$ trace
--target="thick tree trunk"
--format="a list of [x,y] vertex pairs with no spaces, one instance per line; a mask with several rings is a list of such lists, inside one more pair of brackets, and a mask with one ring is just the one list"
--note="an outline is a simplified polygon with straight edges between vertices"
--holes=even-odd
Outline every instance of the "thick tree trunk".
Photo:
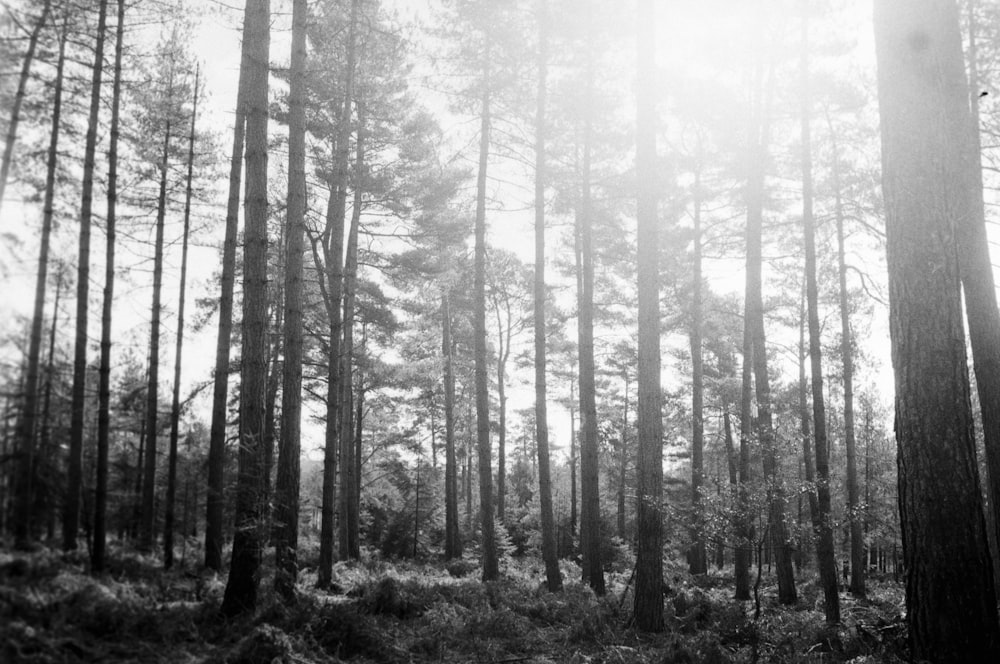
[[[594,57],[592,50],[588,47],[586,56],[585,110],[579,217],[580,251],[581,268],[578,292],[578,334],[580,411],[581,425],[581,548],[584,560],[583,573],[590,587],[600,596],[606,591],[601,556],[600,497],[596,405],[596,390],[594,348],[594,277],[593,214],[591,202],[591,154],[593,139]],[[588,34],[593,34],[593,1],[588,0],[585,8]]]
[[[939,662],[987,661],[1000,650],[1000,629],[976,460],[961,301],[960,255],[970,258],[962,239],[966,219],[975,213],[975,154],[957,8],[954,2],[876,0],[874,10],[890,295],[890,333],[896,384],[896,435],[898,450],[898,485],[906,588],[906,612],[912,659]],[[983,313],[970,308],[970,317]]]
[[[97,467],[94,524],[94,540],[91,550],[91,568],[93,573],[104,572],[105,562],[107,510],[107,496],[110,432],[110,381],[112,334],[112,311],[114,295],[117,193],[117,171],[123,47],[125,4],[124,0],[117,0],[116,35],[109,152],[108,153],[109,166],[107,192],[105,284],[102,311],[101,349],[99,375],[98,410]],[[58,109],[54,114],[54,121],[58,122]]]
[[447,289],[442,289],[442,353],[444,366],[445,436],[445,499],[446,517],[445,558],[450,559],[461,557],[462,544],[459,529],[457,467],[455,441],[455,383],[453,363],[453,344],[451,338],[450,298]]
[[[141,508],[140,535],[138,545],[140,551],[151,552],[154,544],[156,505],[155,498],[157,454],[159,386],[159,363],[161,327],[161,303],[166,199],[171,133],[171,121],[167,119],[160,167],[159,197],[157,210],[153,275],[153,288],[151,312],[149,371],[148,375],[146,413],[147,447],[145,458],[144,479]],[[173,70],[167,87],[172,99],[173,79]]]
[[225,449],[228,413],[228,381],[230,369],[230,351],[232,332],[232,317],[241,180],[247,109],[246,73],[250,65],[249,58],[252,51],[246,21],[244,21],[241,58],[236,103],[223,253],[218,332],[213,384],[213,403],[208,464],[205,541],[205,567],[220,572],[222,564],[225,456]]
[[243,321],[240,410],[240,444],[236,502],[235,530],[230,571],[221,608],[222,614],[229,617],[253,611],[256,606],[258,573],[261,557],[261,542],[265,508],[261,500],[264,467],[263,450],[267,372],[267,339],[268,317],[267,294],[267,185],[268,79],[270,36],[270,0],[247,0],[245,18],[247,39],[251,47],[244,61],[246,84],[246,163]]
[[553,514],[547,409],[546,300],[545,261],[545,193],[548,175],[546,153],[547,121],[546,116],[547,104],[548,40],[549,21],[547,0],[539,0],[537,8],[538,34],[539,40],[536,109],[535,229],[534,315],[535,395],[536,439],[538,462],[540,515],[542,534],[542,554],[545,565],[547,586],[551,593],[562,589],[562,579],[559,567]]
[[[43,214],[33,312],[29,341],[24,390],[25,400],[17,442],[19,463],[14,483],[16,490],[14,530],[16,548],[28,548],[31,537],[30,529],[37,478],[37,469],[34,446],[43,320],[48,277],[50,241],[53,222],[53,206],[60,128],[67,28],[65,23],[60,35],[51,126],[47,162]],[[113,236],[113,225],[109,233]],[[48,11],[48,1],[44,11]]]
[[476,436],[477,441],[482,545],[482,581],[490,581],[498,578],[499,571],[494,529],[493,482],[491,468],[491,454],[486,331],[486,304],[485,281],[486,246],[486,192],[491,123],[490,118],[491,99],[490,94],[489,35],[487,39],[480,117],[480,136],[475,223],[474,276],[474,344],[475,368]]
[[51,0],[45,0],[42,11],[29,36],[28,47],[24,57],[8,125],[3,153],[0,159],[0,207],[2,205],[12,159],[20,117],[20,110],[24,100],[39,36],[49,16],[51,5]]
[[164,566],[168,569],[172,566],[174,557],[173,547],[177,475],[178,446],[180,418],[180,385],[183,351],[183,340],[185,320],[185,301],[187,274],[188,244],[190,231],[190,218],[193,183],[194,154],[199,85],[199,71],[195,71],[194,92],[188,151],[184,215],[182,242],[182,254],[175,352],[175,360],[168,465],[168,475],[164,522]]
[[801,70],[801,143],[803,218],[806,294],[808,314],[809,342],[817,479],[817,518],[814,523],[817,539],[816,545],[817,559],[824,596],[824,610],[827,623],[838,623],[840,619],[838,584],[831,517],[831,506],[829,456],[826,422],[825,399],[823,391],[821,333],[818,303],[817,266],[813,203],[811,135],[810,81],[808,51],[808,3],[803,1]]
[[96,146],[100,107],[100,92],[103,69],[107,8],[107,0],[100,0],[98,28],[92,78],[90,106],[85,144],[84,168],[83,173],[77,275],[77,289],[76,320],[70,438],[66,493],[63,520],[63,546],[66,551],[76,549],[80,515],[80,498],[82,479],[82,459],[85,416],[88,334],[88,311],[90,268],[90,243]]
[[[755,529],[750,505],[751,457],[750,450],[755,432],[755,424],[752,419],[753,381],[752,371],[754,350],[749,315],[749,308],[745,305],[742,352],[740,416],[739,471],[739,484],[736,509],[734,515],[734,529],[736,536],[736,547],[734,563],[735,585],[735,599],[745,601],[750,599],[750,571],[753,555],[753,541],[755,537]],[[749,279],[746,286],[745,302],[750,302],[749,287]]]
[[282,384],[282,405],[277,478],[275,496],[275,591],[286,602],[293,600],[298,567],[297,558],[299,506],[302,367],[303,353],[303,285],[305,238],[306,181],[305,172],[305,108],[307,48],[306,43],[307,9],[305,0],[294,0],[293,7],[289,102],[289,150],[287,208],[287,235],[284,280],[284,365]]
[[655,6],[652,0],[639,0],[637,15],[638,82],[637,87],[637,150],[636,159],[637,183],[638,343],[638,399],[637,510],[637,546],[634,614],[636,625],[641,631],[661,631],[664,626],[663,588],[662,481],[662,440],[660,331],[658,246],[655,105],[654,99],[655,35]]

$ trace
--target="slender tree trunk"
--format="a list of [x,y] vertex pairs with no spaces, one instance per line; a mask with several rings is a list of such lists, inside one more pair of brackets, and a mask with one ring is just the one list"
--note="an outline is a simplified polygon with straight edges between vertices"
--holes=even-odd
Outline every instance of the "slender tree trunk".
[[510,350],[510,313],[508,309],[506,336],[504,332],[504,327],[501,321],[499,301],[497,302],[496,310],[498,338],[497,376],[498,382],[498,444],[497,448],[498,456],[496,515],[501,524],[505,522],[506,474],[506,408],[507,404],[506,387],[506,366]]
[[[591,201],[591,155],[593,136],[592,102],[594,95],[594,57],[592,51],[588,46],[586,57],[585,113],[581,182],[582,188],[579,215],[580,224],[581,286],[578,296],[579,379],[581,430],[581,478],[582,510],[581,545],[584,561],[584,576],[597,595],[604,595],[605,586],[601,556],[601,539],[595,369],[593,332],[594,286],[593,216]],[[588,0],[586,10],[588,35],[593,35],[593,1]]]
[[629,428],[628,414],[629,410],[629,389],[628,370],[624,370],[624,403],[618,464],[617,515],[617,536],[622,540],[626,540],[625,527],[626,518],[625,499],[628,456],[628,448],[627,444]]
[[453,363],[453,344],[451,338],[451,325],[450,298],[446,287],[442,292],[442,351],[444,366],[445,435],[445,507],[446,512],[445,537],[445,556],[448,560],[461,557],[462,545],[459,529],[457,471],[455,440],[455,383]]
[[[16,488],[16,507],[14,532],[16,548],[28,548],[31,536],[31,514],[37,477],[34,446],[43,320],[48,274],[54,198],[63,86],[67,27],[65,22],[60,35],[50,136],[47,159],[46,182],[33,314],[30,333],[24,391],[25,397],[24,410],[21,416],[18,440],[19,449],[18,454],[19,462],[14,484]],[[48,12],[50,2],[46,2],[44,13]]]
[[491,122],[491,104],[490,87],[491,83],[489,35],[487,37],[480,116],[480,136],[475,223],[474,276],[474,337],[476,413],[481,526],[482,530],[482,581],[490,581],[498,578],[499,572],[494,528],[493,483],[491,468],[491,455],[485,308],[486,309],[485,281],[486,245],[486,191]]
[[352,0],[350,14],[344,98],[341,107],[338,132],[334,147],[336,158],[337,173],[331,184],[331,194],[328,206],[323,242],[326,267],[327,292],[325,299],[330,324],[327,411],[322,508],[320,563],[317,585],[321,588],[328,587],[332,580],[332,566],[334,554],[334,515],[336,508],[336,485],[337,455],[341,441],[340,437],[342,396],[340,387],[341,375],[340,357],[341,353],[344,231],[346,212],[346,191],[350,154],[349,149],[351,109],[354,102],[354,95],[357,40],[360,0]]
[[256,606],[258,573],[261,557],[261,531],[265,509],[261,499],[264,466],[263,451],[267,373],[267,330],[268,326],[267,287],[267,191],[268,73],[270,38],[270,0],[247,0],[245,33],[251,46],[244,61],[246,86],[246,164],[243,323],[240,411],[240,444],[236,502],[235,529],[231,565],[221,610],[222,614],[229,617],[253,611]]
[[652,0],[639,0],[637,15],[637,151],[636,155],[637,187],[638,337],[638,426],[639,435],[637,461],[637,547],[634,614],[636,625],[641,631],[661,631],[664,626],[663,608],[662,461],[661,365],[660,348],[658,204],[656,169],[656,143],[654,86],[655,50],[655,6]]
[[[734,562],[734,573],[736,577],[736,599],[745,601],[750,599],[750,566],[753,561],[753,543],[755,531],[750,504],[750,483],[751,479],[750,450],[754,436],[754,424],[752,415],[753,397],[753,335],[750,323],[749,308],[745,303],[743,321],[743,364],[741,372],[740,403],[740,474],[734,528],[736,535],[736,554]],[[748,278],[744,298],[746,303],[750,303],[750,282]]]
[[808,314],[809,342],[817,479],[817,518],[814,524],[817,537],[816,551],[821,584],[823,588],[825,618],[828,623],[837,623],[841,620],[832,525],[830,518],[831,506],[829,456],[826,423],[825,399],[823,394],[822,355],[818,296],[816,247],[813,211],[810,81],[808,50],[808,1],[802,2],[801,108],[801,143],[803,214],[806,294]]
[[228,412],[228,381],[230,370],[230,352],[232,332],[232,318],[241,181],[247,109],[246,73],[251,64],[249,60],[252,50],[246,21],[244,21],[240,70],[239,74],[233,136],[233,147],[231,155],[220,294],[219,323],[213,384],[213,403],[208,464],[205,541],[205,567],[219,572],[222,567],[225,455],[225,449]]
[[277,480],[275,495],[275,590],[286,602],[294,600],[298,567],[297,561],[299,507],[302,367],[303,353],[303,275],[304,271],[306,187],[305,168],[305,108],[307,49],[306,41],[307,9],[306,0],[294,0],[293,7],[289,102],[289,152],[287,206],[287,237],[284,282],[284,365],[282,388],[282,405]]
[[[974,371],[982,421],[987,472],[986,486],[993,519],[989,525],[1000,548],[1000,312],[997,305],[991,255],[984,214],[979,101],[980,87],[978,70],[977,27],[974,0],[969,0],[968,16],[969,64],[969,95],[971,110],[969,160],[971,183],[971,209],[958,226],[956,235],[962,260],[960,266],[973,359]],[[1000,551],[994,551],[994,575],[1000,568]]]
[[85,421],[88,328],[88,310],[90,270],[90,243],[96,146],[100,107],[100,92],[103,69],[107,8],[107,0],[101,0],[99,7],[99,18],[92,78],[90,106],[85,146],[77,273],[77,289],[76,321],[70,439],[65,506],[63,521],[63,546],[66,551],[76,549],[80,515],[80,498],[82,479],[82,458]]
[[168,569],[172,566],[174,555],[173,548],[176,494],[178,445],[180,418],[180,385],[183,351],[183,339],[185,319],[185,300],[187,273],[188,243],[190,231],[190,217],[193,188],[194,151],[199,87],[199,71],[196,70],[188,152],[183,232],[182,237],[182,254],[175,352],[175,362],[171,416],[171,426],[169,447],[167,491],[164,524],[164,566]]
[[542,554],[545,565],[547,585],[550,592],[557,592],[563,587],[559,566],[553,514],[547,409],[546,303],[545,260],[545,192],[548,174],[546,161],[548,42],[549,18],[547,0],[539,0],[537,11],[539,45],[536,105],[535,233],[534,310],[535,398],[536,438],[538,462],[540,515],[542,534]]
[[356,471],[354,436],[352,400],[353,400],[354,316],[358,263],[358,237],[363,201],[364,146],[363,133],[364,122],[363,107],[359,102],[357,106],[357,129],[355,164],[355,192],[351,223],[348,235],[344,275],[343,312],[343,346],[341,364],[342,415],[344,419],[341,431],[341,528],[341,557],[345,559],[360,559],[360,519],[358,497],[359,477]]
[[[976,213],[975,152],[962,55],[958,13],[956,3],[916,0],[905,3],[876,0],[874,10],[890,299],[890,334],[896,383],[895,424],[898,454],[898,487],[906,588],[906,609],[911,659],[941,662],[987,661],[1000,650],[1000,635],[993,572],[988,549],[974,439],[961,300],[960,254],[966,262],[973,259],[963,241],[964,219]],[[981,312],[970,307],[970,319]]]
[[0,205],[2,205],[12,159],[20,117],[20,110],[26,95],[26,90],[37,44],[40,34],[48,18],[51,6],[51,0],[45,0],[42,11],[29,36],[28,47],[24,57],[8,125],[3,153],[0,159]]
[[[46,381],[43,398],[39,450],[40,459],[44,455],[52,467],[56,467],[58,455],[53,447],[52,432],[51,401],[55,375],[54,359],[56,335],[58,327],[58,315],[63,283],[63,277],[61,269],[56,275],[56,288],[53,306],[52,320],[49,332],[48,347],[48,355],[46,371]],[[47,538],[50,542],[54,539],[56,513],[53,495],[54,491],[46,491],[43,500],[46,517]]]
[[807,316],[806,305],[806,287],[803,283],[802,298],[800,306],[799,345],[799,407],[800,425],[802,437],[802,458],[808,497],[808,502],[813,532],[818,533],[820,528],[818,499],[815,488],[816,474],[812,443],[812,427],[811,423],[812,413],[808,403],[809,385],[806,370],[808,354],[806,339]]
[[702,248],[701,225],[701,166],[700,161],[695,171],[694,194],[694,214],[692,316],[690,339],[692,362],[692,509],[694,525],[690,533],[692,543],[689,555],[689,571],[693,574],[707,574],[707,554],[703,532],[702,493],[704,482],[704,392],[702,342],[703,315],[702,308]]
[[[156,475],[158,424],[158,405],[161,304],[166,199],[171,133],[171,123],[168,118],[166,124],[160,170],[159,200],[157,209],[150,336],[150,360],[148,380],[146,412],[147,446],[145,461],[140,530],[139,549],[146,552],[152,551],[154,541]],[[168,85],[171,100],[173,87],[173,70],[171,69]]]
[[[570,518],[570,525],[571,537],[575,539],[577,534],[578,516],[577,471],[577,464],[578,460],[577,449],[578,433],[575,426],[576,418],[574,406],[570,405],[570,491],[571,495]],[[571,404],[575,402],[573,391],[574,382],[571,382],[571,389],[570,400]]]
[[845,232],[845,214],[842,200],[838,144],[832,123],[828,115],[828,121],[832,143],[832,163],[837,241],[839,289],[839,303],[841,323],[841,343],[840,347],[843,370],[845,446],[847,471],[846,480],[848,499],[847,507],[850,521],[851,574],[850,592],[858,598],[866,595],[865,581],[863,516],[860,512],[854,409],[854,366],[847,283],[847,274]]
[[[110,383],[112,332],[112,310],[114,294],[117,193],[117,171],[123,47],[125,4],[124,0],[117,0],[116,36],[109,154],[109,167],[107,191],[106,249],[104,299],[102,309],[101,352],[99,375],[97,462],[94,525],[94,540],[91,553],[91,571],[96,574],[105,570],[107,507],[107,492],[109,465],[110,419]],[[58,109],[54,114],[54,121],[58,121]],[[61,90],[57,88],[57,96]]]

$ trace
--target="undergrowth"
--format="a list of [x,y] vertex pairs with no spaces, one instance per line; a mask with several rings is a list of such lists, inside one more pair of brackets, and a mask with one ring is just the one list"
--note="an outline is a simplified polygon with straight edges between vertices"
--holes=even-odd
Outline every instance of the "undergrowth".
[[492,662],[661,664],[763,662],[902,662],[906,657],[901,588],[890,582],[873,582],[868,600],[856,600],[842,594],[843,622],[827,627],[814,584],[805,576],[799,583],[802,599],[795,607],[778,607],[772,587],[765,587],[762,618],[752,620],[752,606],[732,600],[732,579],[718,572],[693,578],[681,567],[666,565],[665,632],[642,635],[631,626],[631,569],[608,570],[608,595],[599,598],[580,581],[579,567],[563,561],[564,590],[548,593],[539,560],[512,557],[499,581],[481,583],[474,559],[435,564],[396,563],[375,557],[335,565],[336,593],[316,591],[314,571],[301,574],[296,603],[289,607],[275,600],[268,577],[261,580],[260,610],[255,615],[228,623],[218,615],[225,579],[186,567],[164,572],[156,559],[112,549],[108,573],[97,579],[87,575],[84,556],[41,551],[23,555],[0,554],[0,660],[14,662],[202,662],[214,664],[297,664],[345,662]]

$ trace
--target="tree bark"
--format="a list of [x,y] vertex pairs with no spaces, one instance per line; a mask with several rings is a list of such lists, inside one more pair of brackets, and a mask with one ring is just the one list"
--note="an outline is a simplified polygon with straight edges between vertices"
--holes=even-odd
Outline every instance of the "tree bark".
[[[987,527],[993,530],[995,540],[1000,548],[1000,312],[997,305],[992,262],[984,212],[979,100],[980,96],[975,8],[976,3],[970,0],[968,33],[969,47],[969,96],[971,111],[970,131],[972,138],[970,157],[972,195],[970,212],[957,227],[957,239],[962,259],[960,266],[973,359],[973,364],[982,421],[987,472],[986,487],[993,518]],[[1000,570],[1000,550],[994,552],[994,575]]]
[[[147,447],[145,458],[144,479],[141,508],[140,536],[138,545],[139,551],[152,552],[154,537],[155,509],[156,467],[157,460],[159,363],[161,327],[161,302],[166,201],[171,133],[171,121],[169,117],[166,122],[160,169],[159,197],[157,210],[153,276],[153,290],[151,312],[149,372],[148,376],[146,412]],[[168,103],[172,102],[173,88],[173,70],[171,66],[168,88]]]
[[[581,429],[581,549],[583,554],[585,579],[598,596],[605,593],[605,583],[601,558],[601,538],[595,371],[593,330],[594,287],[593,215],[591,201],[591,156],[593,137],[594,59],[592,51],[588,46],[586,56],[585,111],[579,218],[581,277],[578,290],[579,386]],[[593,2],[588,0],[585,9],[588,35],[593,35]]]
[[[43,214],[33,312],[29,341],[24,390],[25,399],[18,438],[18,470],[13,482],[16,490],[14,530],[16,548],[29,548],[31,536],[31,514],[37,477],[34,444],[41,355],[42,327],[47,286],[51,237],[53,222],[53,207],[60,127],[67,27],[64,23],[60,37],[46,174]],[[48,12],[48,1],[44,11]]]
[[[91,569],[93,573],[102,573],[105,567],[107,508],[107,496],[110,432],[110,383],[112,332],[112,311],[114,296],[117,194],[117,172],[123,48],[125,5],[124,0],[118,0],[110,135],[107,198],[105,282],[102,312],[101,350],[99,374],[98,409],[97,470],[95,497],[94,538],[91,554]],[[54,113],[54,122],[58,122],[59,113],[57,109]],[[62,89],[57,85],[57,97]]]
[[360,479],[356,467],[357,460],[355,452],[353,403],[354,317],[358,264],[358,237],[363,201],[364,160],[365,150],[363,135],[364,120],[363,107],[360,102],[357,106],[357,122],[354,195],[351,223],[348,234],[344,272],[343,313],[343,340],[341,366],[341,411],[343,419],[341,433],[341,558],[356,560],[360,558],[360,521],[358,493]]
[[637,545],[634,616],[637,628],[643,631],[661,631],[664,626],[663,608],[662,507],[663,496],[661,386],[658,236],[655,105],[654,97],[655,37],[655,6],[652,0],[639,0],[637,15],[637,151],[636,156],[637,192],[638,332],[638,393],[637,516]]
[[3,153],[0,159],[0,207],[2,205],[12,159],[20,117],[20,110],[26,95],[26,90],[37,44],[40,34],[48,18],[51,6],[51,0],[45,0],[42,11],[29,36],[28,47],[24,57],[8,125]]
[[691,546],[689,553],[689,571],[693,574],[707,574],[707,556],[703,530],[702,492],[704,484],[704,379],[702,344],[703,315],[702,276],[701,197],[701,164],[700,159],[694,174],[694,208],[692,297],[690,341],[692,362],[692,476],[691,490],[693,527],[690,532]]
[[193,187],[194,152],[199,86],[199,70],[195,71],[194,92],[187,161],[186,185],[182,242],[182,256],[179,289],[179,297],[175,352],[175,361],[168,463],[168,475],[164,522],[164,566],[167,570],[172,566],[174,558],[173,548],[176,494],[178,448],[180,417],[180,385],[183,351],[183,341],[185,318],[185,306],[191,203]]
[[220,291],[219,322],[213,383],[213,403],[208,464],[205,541],[205,567],[219,572],[222,567],[225,456],[225,449],[228,413],[228,386],[232,329],[232,318],[242,166],[246,125],[247,77],[252,49],[246,21],[245,20],[242,37],[241,65],[239,73],[233,135],[233,147],[231,156]]
[[898,487],[906,588],[906,613],[912,659],[939,662],[986,661],[1000,649],[1000,627],[977,468],[961,302],[960,252],[968,259],[961,236],[977,202],[974,183],[976,161],[956,2],[913,0],[904,3],[876,0],[874,10],[890,296],[890,333],[896,388],[895,426],[898,452]]
[[264,468],[263,447],[267,374],[267,338],[268,318],[267,295],[267,183],[268,79],[270,36],[270,0],[247,0],[245,16],[247,40],[250,46],[246,60],[246,162],[243,324],[240,408],[240,444],[236,502],[235,530],[230,571],[221,608],[222,614],[229,617],[252,612],[256,608],[258,572],[261,558],[261,531],[265,509],[261,499]]
[[494,528],[493,483],[491,467],[491,453],[486,332],[486,304],[485,281],[486,245],[486,191],[491,122],[491,84],[489,35],[487,33],[484,58],[483,81],[480,116],[480,135],[475,222],[474,275],[474,331],[476,428],[482,537],[482,581],[497,580],[499,571]]
[[802,1],[803,16],[801,23],[801,156],[806,295],[808,314],[809,342],[817,480],[817,517],[814,522],[817,539],[816,550],[820,579],[824,594],[824,609],[826,622],[831,624],[840,622],[840,609],[832,524],[830,518],[831,506],[829,456],[822,371],[822,355],[818,298],[816,247],[813,213],[810,82],[808,50],[808,1]]
[[67,551],[76,549],[80,515],[80,497],[82,481],[82,460],[85,413],[88,335],[87,336],[90,269],[90,243],[96,146],[100,107],[100,91],[103,70],[107,7],[107,0],[101,0],[99,7],[99,17],[91,89],[91,96],[85,147],[78,255],[76,320],[70,438],[65,506],[63,518],[63,547]]
[[446,287],[442,292],[442,351],[444,367],[445,433],[445,506],[446,510],[445,557],[450,560],[461,557],[462,545],[459,529],[458,502],[457,467],[455,441],[455,383],[453,363],[453,346],[451,338],[451,325],[450,298]]
[[287,231],[284,285],[284,367],[282,382],[282,404],[277,479],[275,495],[275,591],[285,602],[293,601],[298,568],[297,559],[299,508],[302,369],[303,351],[303,275],[304,271],[306,187],[305,166],[305,106],[307,55],[306,35],[307,21],[307,8],[305,0],[294,0],[293,7],[289,99],[289,150],[287,208]]
[[542,534],[542,554],[545,565],[547,587],[551,593],[562,589],[562,579],[559,567],[553,514],[547,409],[547,382],[545,248],[545,191],[548,177],[546,151],[547,125],[547,90],[549,17],[547,0],[539,0],[537,10],[538,32],[538,70],[536,102],[535,171],[535,229],[534,316],[535,389],[536,442],[538,461],[540,515]]

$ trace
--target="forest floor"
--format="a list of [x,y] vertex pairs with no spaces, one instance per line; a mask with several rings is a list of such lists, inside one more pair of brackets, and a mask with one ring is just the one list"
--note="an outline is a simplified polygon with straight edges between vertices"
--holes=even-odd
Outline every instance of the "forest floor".
[[261,580],[260,608],[255,616],[228,622],[218,616],[225,579],[184,565],[164,573],[158,559],[111,548],[108,573],[99,579],[88,576],[86,554],[42,550],[29,554],[0,551],[0,661],[15,663],[98,662],[203,662],[207,664],[318,664],[344,661],[402,663],[414,662],[672,664],[759,662],[899,662],[906,661],[902,587],[890,581],[871,581],[866,601],[841,593],[843,621],[838,627],[824,624],[821,593],[806,575],[799,579],[799,601],[795,607],[777,607],[773,579],[765,575],[760,588],[761,614],[755,619],[754,602],[734,602],[732,578],[717,573],[691,578],[682,567],[668,564],[667,629],[658,635],[641,635],[630,624],[631,596],[628,571],[608,573],[608,594],[600,599],[579,582],[579,567],[564,562],[565,589],[559,594],[545,592],[541,562],[530,558],[509,560],[502,581],[482,584],[474,560],[434,564],[373,560],[335,565],[336,594],[315,590],[316,572],[301,573],[297,606],[287,608],[276,601],[267,576]]

